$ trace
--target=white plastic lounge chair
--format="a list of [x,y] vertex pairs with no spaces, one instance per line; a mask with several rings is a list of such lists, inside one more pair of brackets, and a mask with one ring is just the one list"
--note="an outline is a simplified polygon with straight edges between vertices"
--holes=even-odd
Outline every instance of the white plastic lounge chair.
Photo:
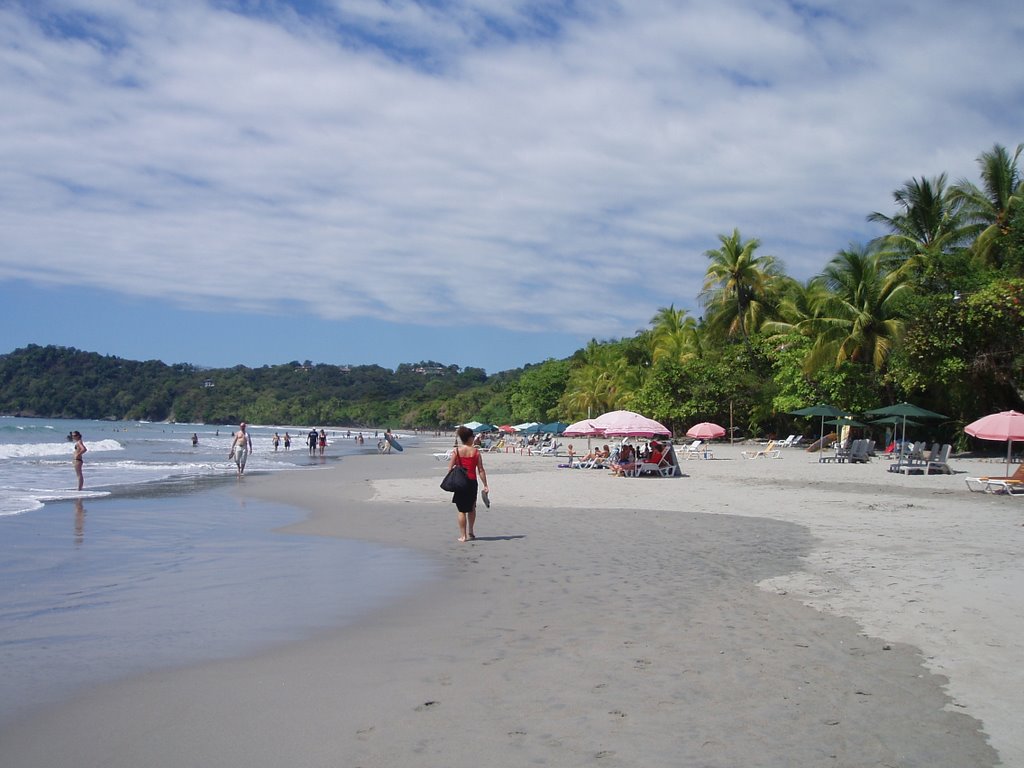
[[796,437],[796,434],[791,434],[784,440],[778,443],[778,448],[786,448],[791,447]]
[[966,483],[969,490],[977,492],[1024,494],[1024,464],[1020,464],[1012,476],[986,476],[965,478]]
[[680,446],[680,453],[683,458],[688,459],[693,459],[700,458],[700,448],[704,442],[700,439],[696,439],[688,445]]
[[673,447],[669,444],[658,463],[644,462],[640,462],[636,465],[633,476],[637,477],[647,474],[656,474],[662,477],[673,477],[679,472]]
[[454,447],[445,452],[441,453],[434,453],[433,456],[436,460],[441,461],[445,461],[450,460],[452,455],[454,451]]

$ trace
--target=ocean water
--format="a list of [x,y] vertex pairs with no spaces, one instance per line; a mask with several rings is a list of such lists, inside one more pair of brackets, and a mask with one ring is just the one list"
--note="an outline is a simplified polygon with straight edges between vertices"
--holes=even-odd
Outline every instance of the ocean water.
[[[235,426],[215,426],[137,422],[56,420],[0,417],[0,515],[18,514],[40,509],[45,502],[80,497],[71,461],[74,445],[66,436],[78,429],[88,450],[83,466],[86,498],[107,495],[112,491],[159,481],[178,481],[234,476],[236,470],[228,455]],[[304,441],[309,427],[248,426],[254,449],[247,463],[247,473],[315,468],[346,455],[377,451],[377,441],[372,430],[365,432],[363,445],[356,443],[357,431],[328,430],[329,443],[324,457],[310,457]],[[282,438],[288,431],[292,437],[292,449],[273,451],[272,438],[276,431]],[[198,444],[193,448],[192,435],[198,436]]]
[[[151,670],[240,655],[306,636],[320,628],[343,626],[387,600],[412,593],[418,583],[433,577],[437,566],[415,552],[342,540],[277,533],[275,529],[302,518],[298,509],[243,498],[226,457],[230,438],[221,431],[181,425],[67,422],[16,419],[4,421],[0,451],[1,495],[13,490],[0,524],[0,723],[67,697],[87,686]],[[355,442],[338,433],[326,459],[311,458],[302,442],[294,441],[290,455],[269,445],[274,428],[256,427],[255,452],[246,471],[312,471],[360,450]],[[86,441],[86,494],[73,491],[74,475],[62,436],[76,428]],[[362,450],[377,450],[370,431]],[[193,451],[191,433],[199,432],[200,446]]]

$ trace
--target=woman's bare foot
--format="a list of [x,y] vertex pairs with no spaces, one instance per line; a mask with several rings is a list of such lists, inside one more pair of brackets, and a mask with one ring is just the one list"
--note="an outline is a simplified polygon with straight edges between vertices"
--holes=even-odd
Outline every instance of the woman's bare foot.
[[456,540],[459,542],[466,542],[468,538],[464,537],[460,537]]

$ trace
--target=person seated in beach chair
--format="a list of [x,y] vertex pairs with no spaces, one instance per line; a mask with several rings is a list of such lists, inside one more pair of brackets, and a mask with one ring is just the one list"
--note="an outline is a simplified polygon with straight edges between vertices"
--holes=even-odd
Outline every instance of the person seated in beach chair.
[[631,476],[637,467],[634,447],[628,444],[624,444],[619,451],[617,457],[611,466],[612,474],[619,477]]
[[634,475],[639,476],[646,474],[651,474],[662,477],[673,477],[680,473],[676,463],[675,454],[671,444],[663,445],[652,442],[652,449],[650,454],[637,468]]

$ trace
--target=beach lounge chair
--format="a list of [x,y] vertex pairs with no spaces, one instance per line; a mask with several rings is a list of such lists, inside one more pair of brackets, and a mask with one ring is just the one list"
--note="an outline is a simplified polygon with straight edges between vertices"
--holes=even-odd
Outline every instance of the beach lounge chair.
[[[925,455],[926,442],[921,442],[916,444],[912,442],[906,444],[897,452],[900,457],[898,462],[890,465],[888,471],[909,474],[923,471],[931,457],[930,453]],[[938,450],[938,444],[934,444],[933,450]]]
[[1024,464],[1019,464],[1013,475],[1005,476],[986,476],[965,478],[968,489],[974,492],[1007,493],[1014,494],[1024,494]]
[[779,442],[778,447],[781,448],[786,448],[791,447],[796,437],[796,434],[790,434],[786,439]]
[[798,447],[802,445],[804,439],[802,435],[796,435],[791,442],[789,447]]
[[454,451],[454,447],[445,452],[433,454],[434,458],[439,461],[445,461],[450,460],[452,455]]
[[672,477],[681,473],[678,467],[675,454],[674,448],[669,442],[659,462],[655,463],[647,462],[640,462],[636,465],[633,476],[637,477],[647,474],[655,474],[661,477]]
[[952,474],[952,470],[949,466],[948,459],[952,449],[951,444],[943,444],[936,454],[934,450],[926,465],[925,472],[927,474],[937,473]]
[[703,442],[701,439],[696,439],[688,445],[680,446],[680,453],[683,458],[688,459],[693,459],[700,458],[700,448]]
[[952,447],[948,444],[940,446],[937,442],[927,454],[920,453],[920,458],[913,458],[895,469],[891,468],[890,471],[898,471],[904,474],[931,474],[932,472],[949,474],[953,473],[948,464],[948,457]]
[[530,450],[530,455],[557,456],[558,443],[552,440],[551,442],[538,448],[534,448]]
[[770,458],[781,458],[781,450],[777,448],[775,441],[769,441],[765,448],[753,451],[742,451],[741,454],[745,459]]

